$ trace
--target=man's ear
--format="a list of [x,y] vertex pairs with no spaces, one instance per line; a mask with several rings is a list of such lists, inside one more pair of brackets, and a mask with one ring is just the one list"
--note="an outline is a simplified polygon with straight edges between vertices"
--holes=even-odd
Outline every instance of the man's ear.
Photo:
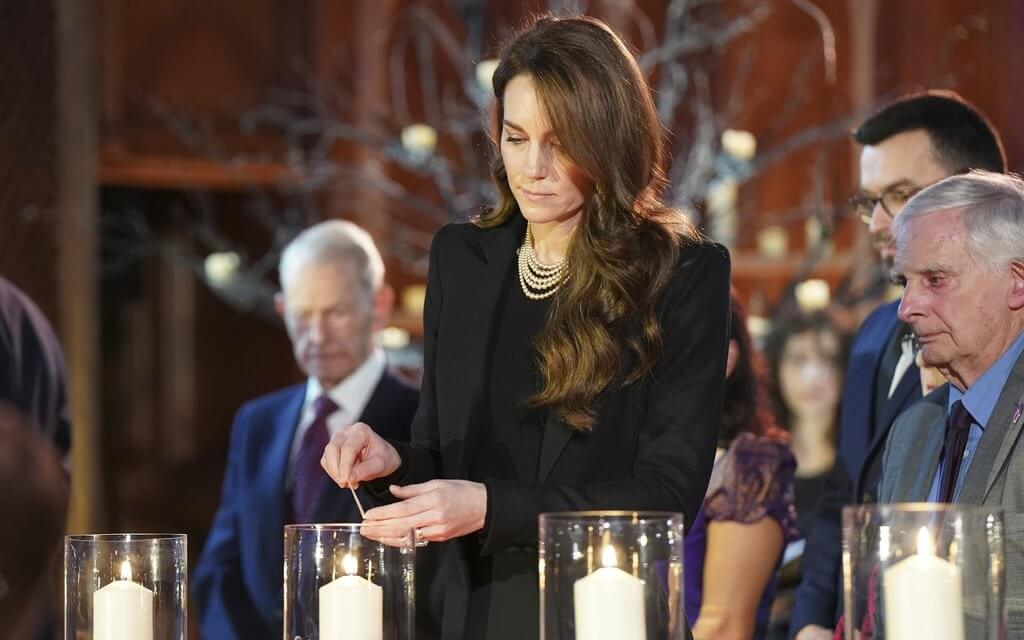
[[1024,308],[1024,261],[1018,260],[1013,260],[1010,264],[1009,268],[1011,283],[1007,298],[1008,307],[1012,310],[1017,311]]
[[395,293],[393,288],[386,284],[382,284],[380,288],[374,293],[373,300],[373,331],[379,331],[385,328],[389,323],[394,306],[395,300]]
[[284,318],[285,308],[285,303],[284,296],[282,292],[278,292],[274,294],[274,306],[275,310],[280,317]]

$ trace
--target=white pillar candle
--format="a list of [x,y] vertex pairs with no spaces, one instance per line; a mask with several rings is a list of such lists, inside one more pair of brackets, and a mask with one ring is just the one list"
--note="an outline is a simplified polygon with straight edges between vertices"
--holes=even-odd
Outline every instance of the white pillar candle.
[[319,588],[319,639],[324,640],[383,640],[383,593],[381,587],[355,574],[357,567],[356,559],[347,553],[341,563],[346,574]]
[[644,582],[616,567],[616,555],[613,547],[606,545],[602,551],[602,568],[576,581],[574,585],[575,640],[646,640],[644,603]]
[[93,593],[93,640],[153,640],[153,623],[154,593],[149,589],[131,580],[131,566],[127,560],[121,565],[121,579],[113,581]]
[[931,640],[964,640],[961,572],[954,564],[936,556],[927,528],[922,528],[918,534],[918,553],[884,570],[885,640],[912,640],[924,638]]

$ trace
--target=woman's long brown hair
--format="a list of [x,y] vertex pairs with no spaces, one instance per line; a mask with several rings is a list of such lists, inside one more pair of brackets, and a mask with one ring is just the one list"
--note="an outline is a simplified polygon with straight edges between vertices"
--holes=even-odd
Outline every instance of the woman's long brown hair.
[[[662,349],[662,332],[657,316],[657,304],[676,268],[681,245],[699,235],[684,214],[663,204],[660,195],[666,186],[664,134],[647,83],[627,46],[603,22],[590,18],[543,18],[513,39],[505,51],[493,77],[496,100],[492,125],[493,142],[499,149],[504,110],[503,100],[506,84],[517,75],[529,75],[566,154],[591,178],[594,188],[574,233],[567,256],[569,275],[553,298],[546,324],[536,339],[542,388],[532,399],[534,405],[552,407],[573,429],[588,430],[593,426],[593,401],[613,381],[623,352],[633,355],[622,384],[631,384],[651,372]],[[475,221],[481,227],[497,227],[519,213],[499,151],[491,168],[499,193],[498,204]]]

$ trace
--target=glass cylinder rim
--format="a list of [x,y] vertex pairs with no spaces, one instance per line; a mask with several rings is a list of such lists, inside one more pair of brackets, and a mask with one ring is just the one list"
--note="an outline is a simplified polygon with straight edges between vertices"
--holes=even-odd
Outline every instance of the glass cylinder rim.
[[183,533],[100,533],[98,534],[69,534],[65,536],[65,541],[70,542],[128,542],[141,541],[139,542],[169,540],[167,541],[187,540],[187,534]]
[[[329,531],[361,531],[364,526],[373,526],[373,524],[359,523],[306,523],[304,524],[285,524],[284,528],[286,532],[306,532]],[[406,534],[410,538],[414,536],[414,530],[410,529]]]
[[682,512],[631,510],[590,510],[586,511],[574,511],[546,512],[539,515],[540,521],[544,522],[587,521],[614,520],[625,521],[641,521],[678,520],[678,524],[683,524],[684,518]]
[[1002,515],[1004,508],[997,506],[983,505],[964,503],[940,503],[918,502],[905,502],[903,503],[879,503],[852,505],[847,505],[842,508],[843,513],[855,514],[866,511],[873,511],[881,513],[926,513],[930,512],[961,513],[979,515]]

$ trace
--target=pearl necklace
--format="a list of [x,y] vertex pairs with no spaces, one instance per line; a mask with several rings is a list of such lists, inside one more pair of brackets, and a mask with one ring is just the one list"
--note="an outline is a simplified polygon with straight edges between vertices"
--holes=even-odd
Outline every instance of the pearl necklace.
[[518,270],[520,284],[523,292],[529,299],[536,300],[548,298],[556,292],[561,284],[568,276],[566,269],[566,262],[564,258],[553,265],[546,265],[540,262],[536,257],[533,250],[533,236],[531,227],[528,223],[524,241],[518,251]]

